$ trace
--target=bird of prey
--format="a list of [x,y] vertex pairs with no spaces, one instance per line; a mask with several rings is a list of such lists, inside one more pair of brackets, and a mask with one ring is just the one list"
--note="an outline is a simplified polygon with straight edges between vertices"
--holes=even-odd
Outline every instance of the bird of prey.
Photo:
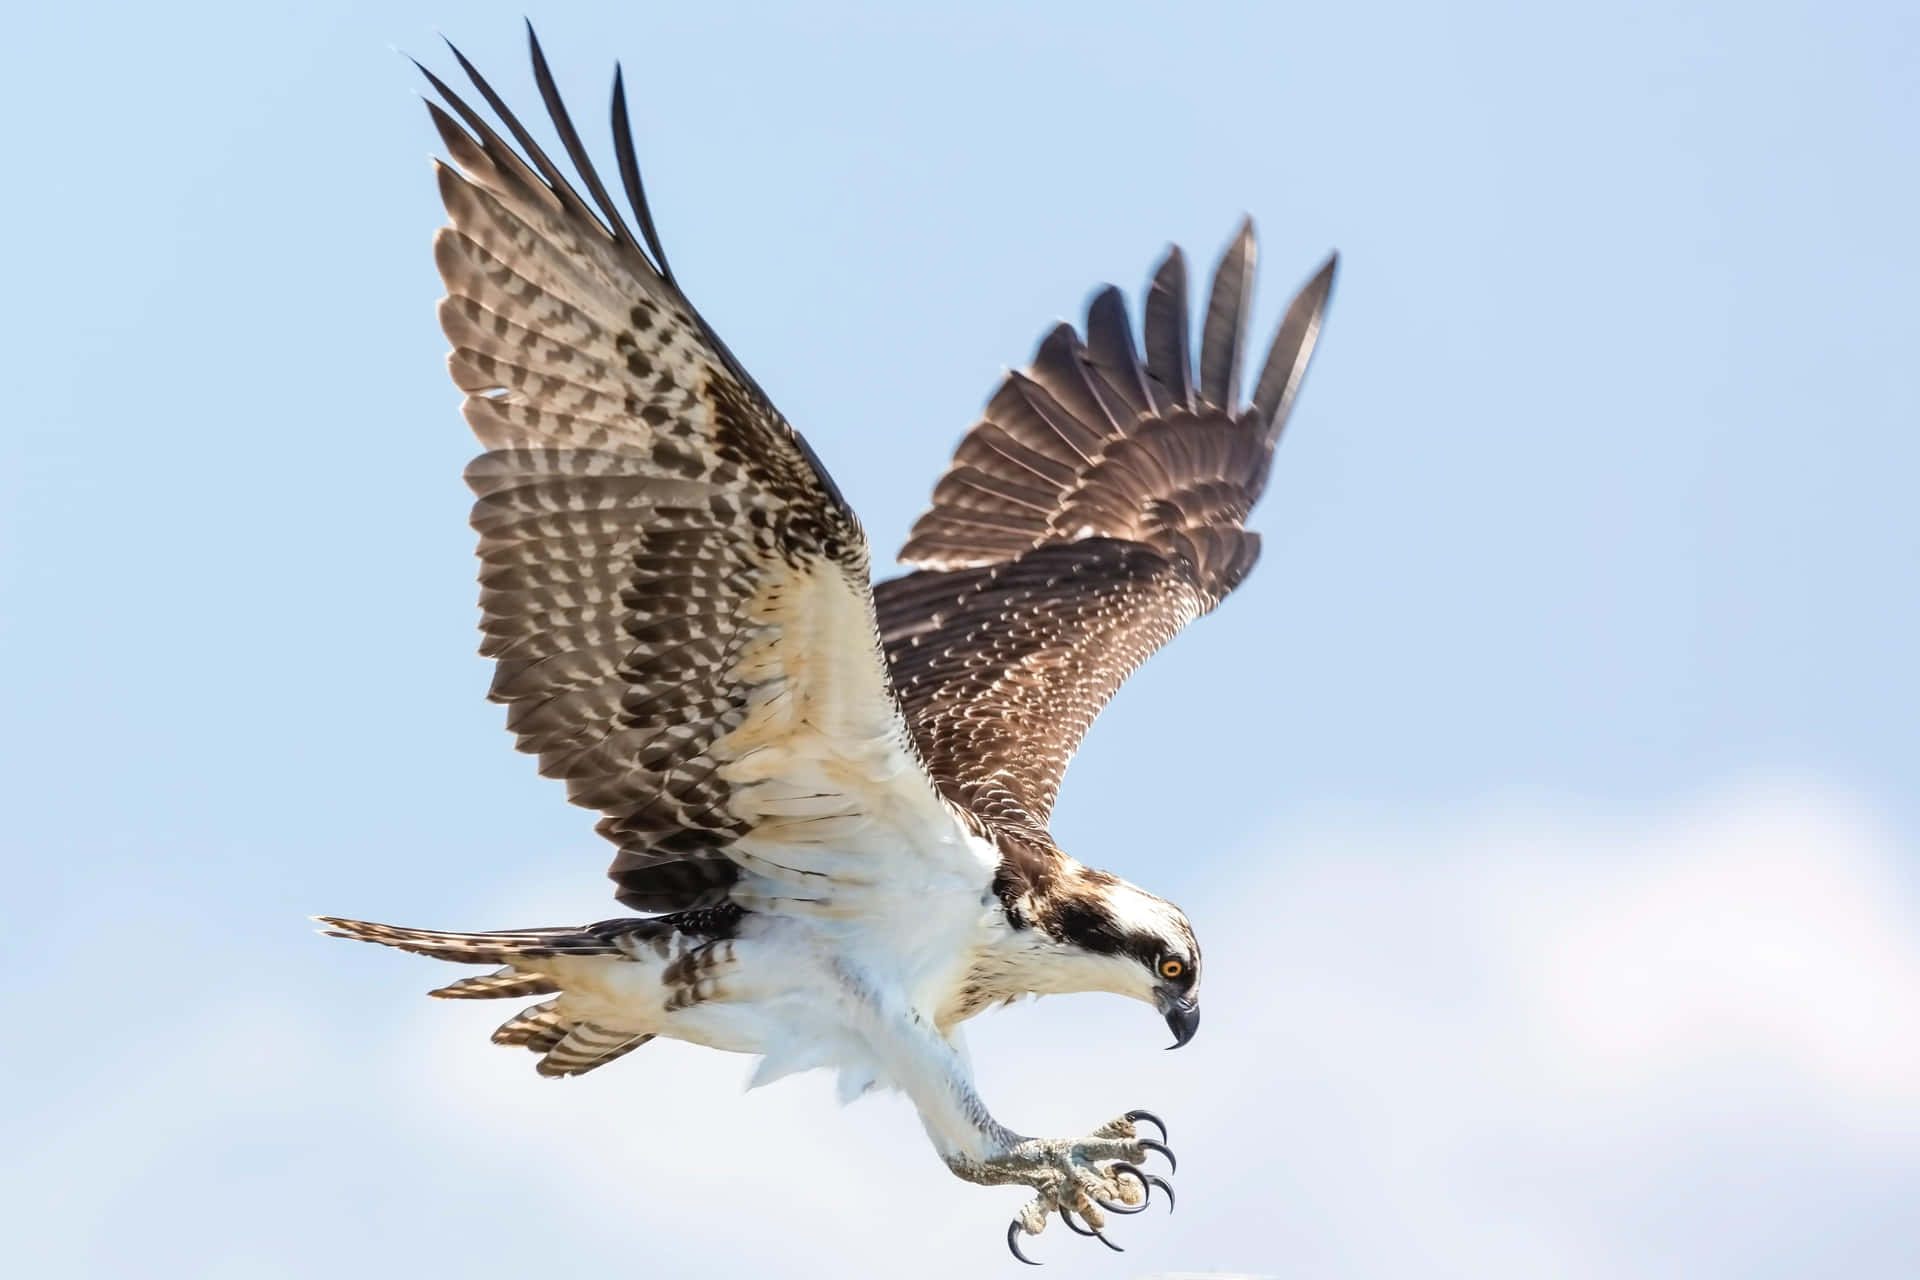
[[639,914],[575,927],[451,933],[321,917],[331,933],[491,969],[433,992],[448,998],[537,998],[492,1037],[536,1052],[541,1075],[571,1076],[598,1068],[660,1036],[760,1057],[754,1084],[813,1067],[837,1070],[844,1099],[880,1086],[910,1097],[939,1156],[960,1179],[1033,1189],[1005,1237],[1015,1252],[1055,1214],[1084,1236],[1172,1187],[1141,1167],[1151,1153],[1173,1160],[1157,1117],[1132,1110],[1076,1138],[1027,1137],[994,1118],[972,1083],[960,1025],[992,1005],[1035,994],[1106,991],[1154,1005],[1181,1046],[1196,1033],[1203,960],[1187,916],[1169,901],[1066,855],[1047,829],[1064,768],[1098,711],[1137,665],[1233,590],[1255,564],[1260,540],[1244,527],[1301,384],[1335,279],[1331,256],[1291,301],[1246,401],[1242,399],[1254,234],[1243,224],[1214,273],[1192,363],[1185,259],[1175,247],[1153,273],[1138,346],[1120,292],[1095,293],[1083,329],[1054,327],[1024,371],[1008,373],[969,432],[898,557],[912,571],[874,585],[863,528],[820,460],[686,298],[649,216],[617,69],[610,108],[624,211],[592,164],[529,27],[534,77],[575,177],[570,179],[465,57],[453,52],[494,121],[422,66],[445,105],[428,106],[451,161],[436,169],[448,220],[433,243],[447,295],[438,307],[466,420],[485,450],[466,469],[479,543],[483,652],[497,661],[490,691],[522,749],[601,820],[618,901]]

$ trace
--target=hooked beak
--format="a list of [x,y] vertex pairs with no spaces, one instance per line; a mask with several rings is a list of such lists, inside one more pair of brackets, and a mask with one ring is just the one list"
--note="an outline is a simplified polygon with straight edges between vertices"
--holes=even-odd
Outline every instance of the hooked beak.
[[1162,1007],[1167,1025],[1175,1037],[1175,1042],[1167,1048],[1174,1049],[1186,1045],[1196,1033],[1200,1022],[1200,1012],[1196,1001],[1191,999],[1181,999],[1168,1002]]

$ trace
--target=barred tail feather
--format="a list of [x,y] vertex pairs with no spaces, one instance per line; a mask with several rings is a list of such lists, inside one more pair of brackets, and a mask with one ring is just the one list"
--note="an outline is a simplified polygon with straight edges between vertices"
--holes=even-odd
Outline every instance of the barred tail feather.
[[620,1057],[654,1038],[651,1034],[610,1030],[591,1023],[575,1023],[562,1039],[551,1047],[535,1066],[540,1075],[550,1077],[568,1077],[585,1073]]
[[582,1074],[614,1060],[655,1038],[650,1034],[611,1030],[590,1022],[571,1020],[563,1011],[559,999],[528,1007],[499,1027],[491,1036],[494,1043],[506,1046],[521,1046],[542,1055],[535,1069],[545,1077],[567,1077]]
[[523,972],[510,967],[504,967],[492,974],[465,978],[427,992],[430,996],[453,999],[482,999],[522,997],[557,994],[560,989],[552,980],[542,975]]
[[569,956],[622,954],[621,937],[629,935],[646,935],[659,932],[662,927],[657,921],[637,918],[585,926],[487,932],[461,932],[415,929],[320,915],[314,919],[325,926],[325,935],[391,946],[409,952],[456,963],[507,965],[519,960]]
[[559,1000],[551,1000],[524,1009],[499,1027],[491,1037],[493,1043],[505,1046],[522,1046],[544,1054],[559,1044],[567,1035],[571,1023],[558,1011]]
[[488,999],[547,995],[557,997],[524,1009],[493,1032],[493,1043],[524,1047],[542,1056],[535,1067],[543,1077],[577,1076],[619,1058],[653,1038],[651,1034],[610,1028],[571,1016],[560,983],[545,973],[527,971],[546,958],[602,955],[630,958],[628,947],[637,939],[654,939],[672,930],[666,921],[635,918],[579,927],[474,933],[413,929],[334,917],[316,917],[328,935],[371,942],[450,962],[500,965],[493,973],[465,978],[429,992],[433,996],[457,999]]

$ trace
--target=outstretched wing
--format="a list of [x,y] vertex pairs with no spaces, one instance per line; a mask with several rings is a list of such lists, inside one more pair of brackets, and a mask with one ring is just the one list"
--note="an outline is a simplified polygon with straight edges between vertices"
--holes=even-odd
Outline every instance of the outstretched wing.
[[571,800],[605,815],[597,829],[620,847],[610,872],[622,901],[641,910],[685,909],[731,895],[828,903],[836,886],[874,874],[861,857],[881,850],[964,851],[957,819],[917,763],[877,647],[864,533],[821,466],[676,287],[649,219],[617,76],[611,113],[620,172],[645,247],[593,171],[529,27],[536,78],[562,143],[594,203],[591,208],[469,63],[459,61],[520,150],[440,80],[427,74],[454,114],[428,104],[456,168],[439,165],[439,185],[451,223],[434,240],[447,295],[439,311],[468,422],[487,450],[467,468],[481,563],[483,652],[498,661],[490,697],[509,706],[508,725],[545,775],[566,779]]
[[1027,371],[1010,373],[960,447],[899,557],[920,570],[876,586],[880,632],[897,690],[930,771],[943,792],[991,823],[1045,826],[1069,759],[1097,713],[1132,671],[1192,619],[1210,610],[1244,578],[1258,558],[1259,540],[1243,523],[1265,486],[1274,448],[1306,371],[1333,283],[1337,260],[1331,256],[1291,302],[1247,404],[1239,398],[1255,241],[1250,221],[1242,226],[1216,271],[1202,329],[1197,376],[1190,366],[1185,262],[1175,247],[1155,273],[1144,314],[1144,355],[1137,352],[1123,297],[1108,286],[1088,306],[1085,341],[1066,323],[1047,334]]

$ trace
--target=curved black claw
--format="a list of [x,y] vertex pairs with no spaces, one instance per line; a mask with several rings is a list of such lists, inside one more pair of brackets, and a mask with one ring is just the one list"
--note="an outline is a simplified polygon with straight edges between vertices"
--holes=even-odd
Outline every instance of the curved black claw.
[[1177,1160],[1171,1150],[1162,1142],[1149,1139],[1139,1139],[1136,1144],[1149,1151],[1156,1151],[1169,1161],[1170,1172],[1177,1173]]
[[1098,1228],[1083,1227],[1076,1223],[1071,1211],[1063,1206],[1059,1211],[1061,1219],[1069,1229],[1084,1237],[1097,1238],[1110,1249],[1116,1252],[1125,1252],[1124,1248],[1109,1240]]
[[[1108,1212],[1123,1215],[1130,1215],[1142,1212],[1146,1209],[1150,1195],[1150,1190],[1140,1204],[1136,1206],[1113,1202],[1097,1197],[1091,1197],[1093,1202]],[[1143,1190],[1152,1175],[1147,1175],[1131,1164],[1116,1161],[1110,1167],[1116,1176],[1123,1173],[1129,1173],[1142,1182]]]
[[[1151,1188],[1158,1186],[1165,1194],[1171,1215],[1176,1205],[1175,1194],[1170,1184],[1157,1175],[1146,1173],[1135,1166],[1122,1162],[1115,1162],[1111,1167],[1115,1174],[1131,1174],[1142,1184],[1143,1199],[1139,1207],[1120,1211],[1137,1213],[1144,1210],[1151,1201]],[[1106,1208],[1105,1202],[1099,1202]]]
[[1037,1266],[1042,1264],[1028,1257],[1020,1250],[1017,1238],[1023,1229],[1022,1223],[1016,1218],[1010,1222],[1006,1238],[1008,1247],[1015,1258],[1027,1265]]
[[1159,1130],[1161,1142],[1165,1142],[1169,1136],[1165,1123],[1154,1113],[1144,1110],[1132,1110],[1124,1114],[1123,1118],[1130,1122],[1137,1123],[1144,1121],[1152,1124]]
[[1168,1182],[1156,1175],[1148,1174],[1143,1178],[1143,1183],[1159,1187],[1165,1194],[1170,1215],[1176,1207],[1176,1199],[1173,1188]]

